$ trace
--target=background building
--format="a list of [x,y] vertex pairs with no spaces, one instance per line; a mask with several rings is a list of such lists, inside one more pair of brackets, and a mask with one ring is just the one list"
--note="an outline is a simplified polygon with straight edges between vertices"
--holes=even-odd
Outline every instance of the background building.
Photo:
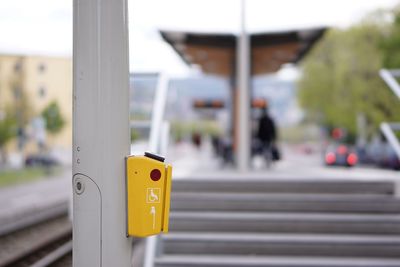
[[[22,127],[26,127],[26,132],[28,139],[27,147],[33,149],[33,142],[29,138],[32,133],[28,130],[31,128],[32,119],[40,115],[45,108],[51,103],[55,101],[58,105],[62,116],[65,122],[64,126],[60,132],[53,135],[47,133],[46,143],[51,147],[56,147],[64,149],[70,149],[72,142],[72,61],[70,58],[39,56],[23,55],[0,55],[0,114],[5,114],[6,108],[13,109],[16,114],[17,124]],[[14,150],[16,147],[16,142],[10,142],[9,149]]]

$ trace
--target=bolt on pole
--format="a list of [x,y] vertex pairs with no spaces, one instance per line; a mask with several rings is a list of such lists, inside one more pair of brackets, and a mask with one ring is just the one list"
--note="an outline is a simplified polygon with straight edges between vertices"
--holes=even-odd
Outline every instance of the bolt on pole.
[[73,70],[74,77],[73,100],[73,200],[73,267],[109,267],[113,266],[124,267],[131,266],[132,243],[130,239],[126,237],[126,206],[125,157],[130,154],[129,101],[129,82],[127,0],[74,0],[74,41]]

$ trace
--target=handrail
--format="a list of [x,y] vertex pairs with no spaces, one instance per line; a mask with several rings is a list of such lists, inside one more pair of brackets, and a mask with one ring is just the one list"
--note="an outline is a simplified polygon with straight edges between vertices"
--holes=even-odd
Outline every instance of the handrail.
[[[149,150],[156,153],[160,154],[165,155],[169,137],[169,123],[164,121],[165,105],[166,107],[169,78],[164,74],[160,74],[155,93],[154,101],[153,106],[152,117],[149,141]],[[153,267],[155,258],[159,252],[160,241],[159,236],[153,236],[146,238],[145,252],[144,263],[144,267]]]
[[[396,131],[400,131],[400,123],[393,123],[383,122],[380,126],[381,131],[387,140],[394,150],[399,160],[400,158],[400,143],[394,132]],[[385,69],[381,69],[379,73],[381,77],[398,98],[400,99],[400,86],[395,77],[400,77],[400,69],[395,69],[391,70]]]
[[[146,238],[145,250],[144,263],[143,267],[154,267],[154,261],[155,257],[159,255],[160,251],[161,242],[160,237],[158,234],[157,236],[153,236]],[[158,141],[153,144],[157,144],[158,148],[157,150],[152,150],[161,155],[165,156],[168,145],[170,126],[169,122],[165,121],[162,121],[161,130],[160,135],[158,135],[159,141]]]
[[149,148],[152,152],[159,153],[161,137],[161,133],[163,122],[165,110],[169,80],[166,74],[160,74],[155,93],[153,107],[151,124],[149,142]]
[[400,97],[400,86],[396,79],[394,78],[399,77],[400,77],[400,69],[389,70],[385,69],[381,69],[379,73],[381,77],[386,83],[389,87],[395,94],[399,99]]
[[400,130],[400,123],[390,124],[392,123],[383,122],[380,126],[381,131],[384,135],[394,150],[398,158],[400,159],[400,143],[395,134],[394,133],[395,130]]

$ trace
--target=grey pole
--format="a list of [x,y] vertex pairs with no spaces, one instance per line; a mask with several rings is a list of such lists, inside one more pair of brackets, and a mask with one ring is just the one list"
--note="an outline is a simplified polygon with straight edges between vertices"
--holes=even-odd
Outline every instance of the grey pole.
[[243,172],[248,171],[250,160],[250,147],[251,143],[250,136],[250,99],[249,84],[250,66],[249,37],[246,31],[245,18],[246,20],[245,11],[245,0],[241,0],[241,30],[239,38],[238,36],[237,55],[237,59],[238,97],[238,122],[236,125],[236,130],[238,135],[237,142],[237,156],[236,158],[239,171]]
[[74,45],[73,66],[74,70],[73,111],[74,120],[73,139],[73,182],[73,267],[80,267],[126,267],[131,266],[131,241],[126,235],[125,165],[124,158],[130,153],[129,116],[129,75],[128,52],[127,9],[126,0],[74,0]]

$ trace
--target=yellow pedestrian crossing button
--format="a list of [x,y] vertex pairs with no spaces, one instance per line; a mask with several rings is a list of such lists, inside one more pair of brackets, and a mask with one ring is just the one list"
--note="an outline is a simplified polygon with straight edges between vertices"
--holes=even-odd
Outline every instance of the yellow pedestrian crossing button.
[[164,163],[164,158],[157,155],[146,152],[144,156],[129,156],[126,160],[127,184],[127,236],[144,237],[157,234],[161,232],[168,232],[170,201],[171,182],[172,166]]

